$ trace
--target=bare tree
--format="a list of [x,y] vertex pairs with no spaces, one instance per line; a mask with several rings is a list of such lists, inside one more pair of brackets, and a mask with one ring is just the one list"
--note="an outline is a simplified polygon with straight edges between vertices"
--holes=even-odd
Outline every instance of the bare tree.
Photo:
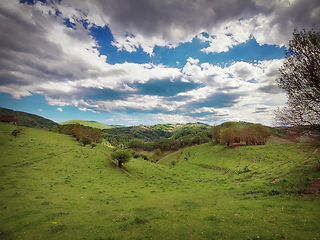
[[289,41],[289,48],[286,52],[286,57],[283,66],[279,69],[280,77],[277,81],[279,87],[285,90],[288,97],[287,106],[275,112],[275,124],[280,126],[297,127],[304,129],[308,131],[313,130],[320,130],[320,32],[313,27],[310,31],[299,31],[296,28],[293,33],[293,39]]

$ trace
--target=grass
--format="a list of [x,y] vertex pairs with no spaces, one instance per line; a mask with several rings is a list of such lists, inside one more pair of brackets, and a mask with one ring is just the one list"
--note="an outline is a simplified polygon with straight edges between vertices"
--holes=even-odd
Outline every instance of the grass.
[[[6,124],[0,124],[0,239],[233,239],[320,239],[320,224],[318,220],[320,209],[319,198],[302,196],[306,184],[312,179],[320,177],[319,153],[307,148],[300,144],[253,146],[230,149],[209,143],[184,149],[166,156],[156,164],[139,159],[133,159],[124,166],[130,173],[119,172],[110,162],[109,155],[113,150],[100,144],[93,149],[81,146],[72,137],[34,129],[24,128],[16,138],[10,134],[17,127]],[[172,159],[178,163],[171,167]]]
[[66,121],[59,124],[62,125],[71,124],[75,124],[77,123],[84,126],[88,126],[93,128],[104,129],[108,129],[116,127],[120,127],[121,126],[111,125],[107,125],[99,122],[93,121],[77,120],[68,120],[70,121]]

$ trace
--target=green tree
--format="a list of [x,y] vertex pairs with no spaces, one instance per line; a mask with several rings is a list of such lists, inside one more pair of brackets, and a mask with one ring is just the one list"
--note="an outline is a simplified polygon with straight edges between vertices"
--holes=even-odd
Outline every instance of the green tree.
[[226,128],[222,130],[220,134],[220,142],[223,144],[227,144],[227,146],[230,146],[234,141],[234,136],[235,138],[234,131],[230,128]]
[[280,126],[297,127],[304,129],[308,131],[313,130],[320,130],[320,49],[320,32],[315,30],[315,27],[308,32],[295,29],[293,33],[293,39],[289,41],[289,47],[286,53],[286,57],[282,67],[279,69],[280,77],[277,81],[279,87],[285,90],[288,99],[287,106],[281,109],[279,108],[275,113],[275,124]]
[[81,138],[79,141],[80,142],[85,146],[88,144],[91,144],[93,142],[92,138],[84,136],[82,137]]
[[111,154],[111,158],[116,161],[118,162],[119,169],[120,168],[122,168],[122,164],[127,163],[132,157],[132,155],[130,151],[129,150],[125,150],[120,149],[113,151]]
[[93,142],[100,143],[102,142],[102,133],[100,129],[96,128],[91,128],[89,132],[90,137],[95,141]]
[[245,128],[243,128],[240,135],[241,141],[245,141],[246,143],[246,145],[263,145],[266,143],[267,139],[270,135],[270,133],[267,127],[260,124],[252,124]]
[[270,135],[270,133],[267,127],[260,124],[256,124],[254,125],[256,133],[256,138],[255,140],[256,144],[260,145],[264,145],[266,143],[267,139]]
[[72,134],[77,140],[78,141],[80,140],[82,133],[82,129],[80,124],[78,123],[73,125]]

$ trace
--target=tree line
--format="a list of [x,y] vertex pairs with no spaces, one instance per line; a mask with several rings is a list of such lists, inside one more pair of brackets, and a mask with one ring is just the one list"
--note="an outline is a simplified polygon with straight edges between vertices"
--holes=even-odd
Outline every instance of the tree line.
[[81,125],[78,123],[74,124],[70,124],[55,126],[51,131],[67,135],[72,135],[70,136],[76,137],[74,138],[85,146],[89,144],[93,147],[96,147],[95,143],[101,143],[103,138],[102,139],[102,134],[100,129]]
[[213,138],[217,143],[226,144],[229,146],[233,144],[234,143],[244,143],[247,145],[264,145],[270,135],[270,131],[267,127],[260,124],[252,124],[248,126],[241,129],[239,127],[235,126],[223,128],[220,125],[218,126],[213,127],[213,135],[212,133]]

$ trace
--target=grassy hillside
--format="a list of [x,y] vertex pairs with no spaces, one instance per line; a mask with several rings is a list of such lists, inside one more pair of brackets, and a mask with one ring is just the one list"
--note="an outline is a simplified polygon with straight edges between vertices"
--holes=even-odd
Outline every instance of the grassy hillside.
[[59,124],[53,121],[36,115],[18,111],[15,111],[8,109],[0,107],[0,117],[3,115],[11,115],[15,116],[18,120],[18,125],[21,126],[33,128],[48,129],[54,128],[52,127],[57,126]]
[[94,128],[103,129],[108,129],[117,127],[121,127],[117,125],[107,125],[99,122],[93,121],[77,120],[70,120],[68,121],[67,121],[60,123],[60,125],[73,124],[79,123],[80,125],[87,126]]
[[146,125],[140,125],[129,127],[124,127],[113,129],[105,129],[103,132],[104,138],[111,142],[116,142],[120,144],[124,144],[125,146],[132,140],[141,140],[145,142],[151,142],[155,140],[164,139],[169,138],[176,134],[178,134],[184,131],[191,130],[199,130],[210,129],[211,127],[210,125],[201,123],[189,123],[187,124],[168,124]]
[[[178,151],[161,160],[162,164],[155,164],[139,159],[133,159],[124,166],[130,172],[121,172],[110,163],[109,155],[112,150],[100,143],[94,148],[80,146],[72,137],[30,128],[23,128],[21,133],[15,137],[10,133],[17,127],[0,123],[0,239],[154,239],[316,239],[320,237],[318,214],[320,210],[319,198],[307,197],[302,194],[310,180],[320,177],[320,153],[298,144],[254,146],[230,149],[208,143]],[[177,162],[175,167],[170,166],[173,159]]]
[[198,123],[177,124],[166,124],[148,125],[139,125],[142,127],[152,130],[162,130],[166,132],[171,132],[174,134],[178,133],[184,130],[191,129],[203,129],[210,128],[212,127],[208,124],[206,124],[198,122]]

